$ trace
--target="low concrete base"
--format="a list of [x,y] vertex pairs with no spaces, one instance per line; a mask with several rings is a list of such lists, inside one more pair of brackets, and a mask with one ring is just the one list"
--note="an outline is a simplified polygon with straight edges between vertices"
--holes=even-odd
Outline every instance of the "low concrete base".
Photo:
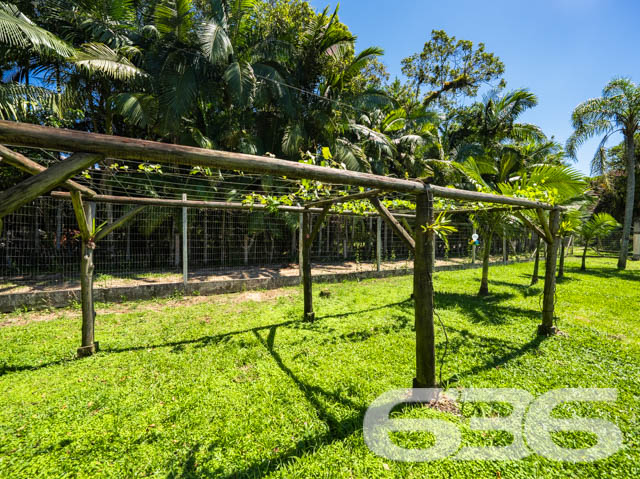
[[[175,294],[198,295],[211,295],[240,292],[250,290],[265,290],[300,285],[300,278],[296,276],[276,276],[263,278],[222,280],[206,281],[190,283],[185,288],[182,282],[157,283],[131,286],[123,286],[94,289],[94,298],[95,302],[112,303],[167,297]],[[66,307],[81,300],[79,287],[71,289],[33,292],[0,295],[0,312],[11,312],[24,309],[37,310]],[[327,283],[361,279],[382,278],[408,275],[413,273],[413,268],[400,268],[380,271],[373,270],[343,273],[317,274],[312,276],[314,283]],[[457,264],[435,267],[435,271],[447,271],[480,268],[482,264]],[[528,259],[517,261],[512,261],[507,264],[532,261]],[[506,263],[493,263],[498,266]]]

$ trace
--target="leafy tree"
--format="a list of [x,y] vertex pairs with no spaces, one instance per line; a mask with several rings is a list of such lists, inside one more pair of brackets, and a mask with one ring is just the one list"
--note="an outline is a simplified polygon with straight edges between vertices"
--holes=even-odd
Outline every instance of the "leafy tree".
[[627,182],[623,234],[618,264],[618,269],[625,269],[627,260],[629,245],[629,238],[632,228],[635,193],[636,165],[634,137],[640,130],[640,88],[628,78],[620,78],[612,81],[603,88],[602,97],[587,100],[576,107],[572,115],[572,120],[575,131],[567,141],[567,152],[575,158],[578,147],[591,137],[603,135],[600,145],[592,161],[592,173],[602,174],[605,169],[605,151],[604,147],[607,141],[614,133],[620,132],[624,135]]
[[[444,30],[433,30],[430,40],[425,43],[422,51],[402,60],[402,71],[411,80],[416,100],[420,100],[423,104],[428,105],[436,101],[447,105],[447,98],[459,93],[469,96],[475,96],[482,84],[490,82],[500,77],[504,71],[504,65],[496,55],[485,51],[485,45],[480,43],[474,48],[473,42],[466,40],[456,40],[456,37],[450,37]],[[421,96],[423,86],[432,90]]]

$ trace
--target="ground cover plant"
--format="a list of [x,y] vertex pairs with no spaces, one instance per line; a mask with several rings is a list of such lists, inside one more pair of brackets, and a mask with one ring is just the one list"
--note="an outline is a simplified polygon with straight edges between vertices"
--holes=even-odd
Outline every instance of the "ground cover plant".
[[[529,287],[531,263],[496,267],[489,297],[477,298],[480,270],[445,272],[435,274],[438,312],[448,331],[449,348],[441,379],[449,387],[514,387],[537,395],[559,387],[614,387],[620,393],[616,403],[562,407],[560,415],[574,412],[611,419],[622,431],[626,448],[606,460],[590,464],[557,463],[534,455],[517,462],[458,462],[446,460],[422,464],[395,463],[373,455],[363,443],[362,419],[367,406],[384,391],[409,386],[414,373],[414,340],[410,277],[321,285],[316,291],[331,290],[329,298],[317,298],[317,322],[301,323],[302,297],[297,288],[205,298],[179,298],[114,305],[100,305],[98,331],[102,351],[94,357],[74,360],[80,314],[75,308],[45,313],[17,313],[0,317],[0,392],[0,477],[475,477],[640,477],[640,424],[637,416],[640,394],[639,263],[631,263],[628,271],[616,271],[614,258],[590,258],[590,269],[581,272],[579,258],[568,258],[564,280],[558,284],[558,325],[565,334],[546,339],[536,336],[541,286]],[[469,415],[500,413],[498,405],[463,408],[459,416],[411,406],[397,413],[404,417],[441,417],[462,425],[464,445],[507,444],[505,436],[470,432],[467,425]],[[429,435],[396,435],[398,443],[413,447],[428,447]],[[588,447],[590,438],[573,433],[556,439],[569,447]],[[437,331],[438,353],[443,350],[444,336]]]

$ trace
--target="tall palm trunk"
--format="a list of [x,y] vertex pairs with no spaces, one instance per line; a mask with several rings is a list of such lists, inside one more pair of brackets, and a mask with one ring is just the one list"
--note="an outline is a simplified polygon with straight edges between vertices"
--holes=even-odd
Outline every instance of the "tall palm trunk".
[[582,258],[581,270],[584,271],[586,270],[586,256],[587,254],[588,242],[585,242]]
[[633,214],[635,194],[635,149],[633,129],[629,131],[625,131],[625,150],[627,178],[627,187],[625,207],[625,211],[621,249],[618,264],[618,269],[626,269],[627,260],[629,245],[629,237],[631,233],[631,228],[633,220]]
[[485,239],[485,243],[483,251],[483,259],[482,276],[480,289],[478,295],[481,296],[485,296],[489,294],[488,283],[489,267],[489,263],[493,233],[491,231]]
[[531,280],[531,286],[532,286],[538,283],[539,277],[540,252],[541,244],[541,239],[538,235],[537,240],[537,244],[536,248],[535,257],[534,268]]

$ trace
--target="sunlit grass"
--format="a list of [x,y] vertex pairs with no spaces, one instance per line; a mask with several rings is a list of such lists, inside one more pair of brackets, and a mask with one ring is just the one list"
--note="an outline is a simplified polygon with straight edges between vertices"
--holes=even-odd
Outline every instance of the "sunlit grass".
[[[0,476],[5,477],[296,477],[499,477],[632,477],[640,477],[640,428],[637,415],[640,395],[640,264],[630,262],[630,271],[616,272],[614,259],[589,258],[587,272],[579,272],[579,259],[569,259],[565,280],[558,285],[558,325],[567,335],[546,339],[536,337],[542,284],[528,288],[531,264],[491,267],[491,297],[476,298],[480,270],[436,273],[438,312],[448,331],[449,343],[441,380],[450,387],[509,387],[525,389],[535,395],[560,387],[614,387],[620,392],[616,404],[585,406],[579,410],[613,420],[624,433],[626,449],[596,464],[557,463],[533,455],[519,462],[457,462],[448,460],[422,464],[395,463],[373,455],[362,442],[362,418],[369,403],[386,390],[410,386],[414,373],[413,305],[410,299],[411,277],[322,285],[314,290],[331,289],[331,298],[315,298],[317,322],[301,323],[302,298],[297,287],[255,302],[240,294],[195,301],[170,299],[117,305],[98,317],[97,335],[103,351],[91,358],[76,361],[73,356],[79,340],[79,311],[72,309],[62,311],[52,320],[0,328]],[[467,424],[472,408],[459,417],[422,408],[408,408],[405,417],[445,416],[463,427],[465,444],[483,445],[509,443],[499,434],[484,435],[469,431]],[[428,447],[429,436],[412,434],[397,440],[413,447]],[[589,438],[568,435],[558,439],[572,448],[589,443]],[[443,351],[444,335],[437,329],[438,355]],[[480,413],[493,414],[492,407]]]

